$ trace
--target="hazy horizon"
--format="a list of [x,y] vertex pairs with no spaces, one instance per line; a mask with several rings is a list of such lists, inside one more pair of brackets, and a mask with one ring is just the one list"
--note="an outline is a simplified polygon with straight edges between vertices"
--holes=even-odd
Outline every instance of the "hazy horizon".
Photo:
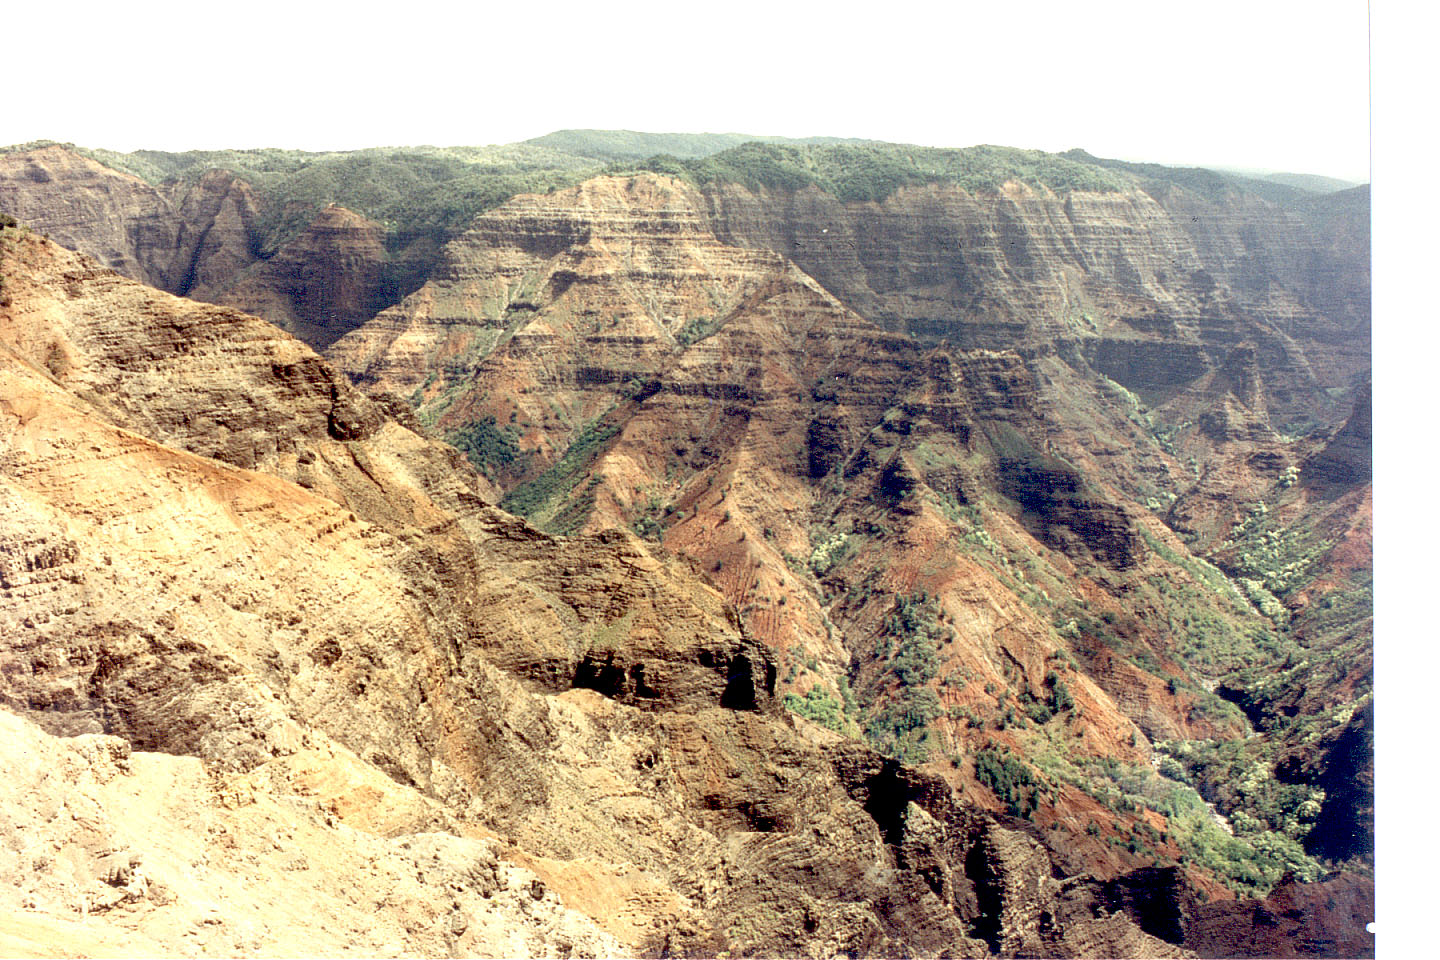
[[[802,137],[783,133],[762,133],[750,131],[679,130],[638,130],[611,128],[580,127],[551,130],[523,140],[492,143],[376,143],[352,147],[322,148],[290,147],[268,144],[232,144],[220,147],[190,148],[161,148],[145,146],[121,150],[105,144],[85,143],[48,137],[0,144],[0,149],[8,149],[34,143],[52,142],[84,149],[110,151],[125,154],[147,151],[182,154],[188,152],[213,152],[272,149],[293,150],[308,153],[348,152],[370,149],[480,148],[513,145],[568,130],[619,132],[661,136],[683,135],[706,136],[736,136],[801,140],[811,137],[828,137],[828,134],[808,134]],[[1282,174],[1317,176],[1356,186],[1369,184],[1369,178],[1341,177],[1312,170],[1244,167],[1226,163],[1209,163],[1201,161],[1171,160],[1164,161],[1142,156],[1113,157],[1086,150],[1090,154],[1101,159],[1138,163],[1154,163],[1170,167],[1199,167],[1242,176],[1255,177]],[[897,145],[935,147],[942,145],[888,141]],[[961,149],[983,144],[968,144],[963,146],[943,145],[946,149]],[[994,146],[1023,147],[1019,144],[989,144]],[[842,138],[882,142],[873,138]]]
[[1196,10],[1125,0],[1080,5],[1032,0],[1003,8],[896,1],[863,16],[831,6],[738,0],[723,10],[680,9],[650,0],[597,7],[562,5],[539,17],[517,8],[462,9],[416,0],[403,10],[346,9],[341,16],[307,5],[256,0],[243,15],[164,0],[118,5],[81,0],[66,9],[62,39],[53,14],[31,7],[9,12],[13,35],[32,39],[6,50],[17,75],[46,78],[43,95],[12,99],[0,121],[0,143],[45,139],[125,152],[141,149],[173,151],[273,147],[322,151],[378,146],[507,144],[573,128],[860,138],[947,148],[987,143],[1057,152],[1079,147],[1097,156],[1148,162],[1308,173],[1361,183],[1370,180],[1368,7],[1364,0],[1256,3],[1221,0]]

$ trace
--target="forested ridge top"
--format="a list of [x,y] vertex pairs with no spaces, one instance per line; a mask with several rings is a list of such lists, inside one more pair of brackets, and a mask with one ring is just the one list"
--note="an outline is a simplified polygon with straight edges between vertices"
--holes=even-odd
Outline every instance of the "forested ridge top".
[[647,170],[679,177],[702,187],[736,184],[752,190],[796,190],[813,187],[845,201],[881,201],[903,187],[934,183],[955,184],[971,192],[996,191],[1011,181],[1054,191],[1116,191],[1168,183],[1210,198],[1249,194],[1282,205],[1321,198],[1324,194],[1296,186],[1197,167],[1184,168],[1101,159],[1079,150],[1056,153],[992,145],[946,148],[822,137],[793,139],[732,134],[684,134],[605,130],[562,130],[524,142],[500,145],[375,147],[348,151],[311,151],[277,148],[123,152],[42,141],[0,147],[1,154],[59,145],[156,186],[194,182],[211,170],[223,169],[250,183],[262,205],[259,252],[266,256],[300,233],[318,207],[334,203],[383,223],[392,247],[402,247],[421,234],[444,243],[476,216],[520,194],[560,190],[597,174]]

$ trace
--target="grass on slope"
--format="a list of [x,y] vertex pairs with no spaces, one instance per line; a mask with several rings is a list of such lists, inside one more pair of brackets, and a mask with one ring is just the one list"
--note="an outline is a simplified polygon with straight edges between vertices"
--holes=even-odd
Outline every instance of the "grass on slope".
[[543,473],[509,491],[501,501],[501,508],[524,517],[547,532],[566,534],[573,533],[585,519],[594,501],[594,489],[600,481],[593,476],[574,501],[571,494],[608,441],[620,431],[621,424],[609,421],[608,416],[600,416],[581,429],[559,460]]

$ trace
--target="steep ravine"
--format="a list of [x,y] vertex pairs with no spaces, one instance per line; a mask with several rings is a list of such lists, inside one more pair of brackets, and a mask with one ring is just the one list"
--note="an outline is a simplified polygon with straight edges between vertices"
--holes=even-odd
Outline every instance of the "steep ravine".
[[[409,395],[420,415],[467,452],[507,494],[504,503],[556,531],[628,527],[693,560],[777,660],[779,690],[790,707],[916,761],[927,760],[974,803],[1026,814],[1064,836],[1074,865],[1109,874],[1176,859],[1242,888],[1254,877],[1318,869],[1288,837],[1280,860],[1201,862],[1200,824],[1215,832],[1199,798],[1174,782],[1155,780],[1142,791],[1115,763],[1149,771],[1151,741],[1244,740],[1245,719],[1206,689],[1203,679],[1286,654],[1271,620],[1162,521],[1166,502],[1203,503],[1191,464],[1135,394],[1043,344],[1018,350],[959,349],[877,329],[780,256],[719,241],[707,226],[705,194],[680,181],[647,173],[593,180],[567,192],[520,198],[485,215],[446,251],[446,268],[412,297],[336,344],[330,355],[365,386]],[[1202,462],[1232,465],[1233,479],[1206,483],[1234,511],[1247,491],[1270,489],[1299,452],[1265,429],[1256,434],[1199,434]],[[1266,410],[1252,352],[1238,351],[1194,396],[1253,421]]]
[[[370,317],[404,291],[395,288],[417,265],[395,261],[384,245],[385,232],[381,225],[336,205],[313,204],[284,212],[288,216],[304,215],[308,223],[270,255],[262,256],[265,222],[274,218],[250,184],[228,170],[212,169],[194,177],[174,179],[155,185],[108,167],[65,146],[51,145],[0,155],[0,208],[32,229],[78,251],[90,254],[121,274],[172,293],[249,310],[321,349]],[[422,256],[422,273],[429,260]]]

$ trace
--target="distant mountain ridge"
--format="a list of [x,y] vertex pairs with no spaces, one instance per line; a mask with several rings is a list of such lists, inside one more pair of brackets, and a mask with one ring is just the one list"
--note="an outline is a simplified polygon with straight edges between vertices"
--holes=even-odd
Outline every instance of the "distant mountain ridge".
[[707,156],[748,143],[762,143],[800,145],[879,144],[883,142],[857,138],[816,137],[796,138],[730,133],[658,133],[621,130],[585,129],[568,129],[554,132],[523,142],[581,156],[617,160],[638,160],[661,154],[690,159]]
[[1220,171],[1235,174],[1252,179],[1269,181],[1316,193],[1333,193],[1368,185],[1368,181],[1359,181],[1306,173],[1249,170],[1241,168],[1217,167]]

